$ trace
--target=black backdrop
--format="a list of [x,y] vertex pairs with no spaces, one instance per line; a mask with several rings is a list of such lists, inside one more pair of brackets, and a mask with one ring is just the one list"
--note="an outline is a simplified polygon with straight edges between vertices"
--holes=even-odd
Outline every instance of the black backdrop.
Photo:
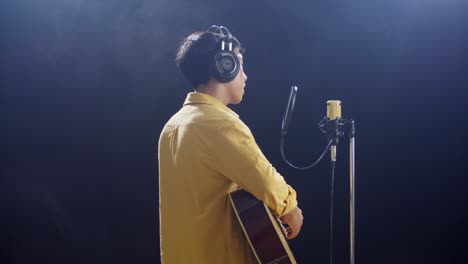
[[[357,205],[356,228],[356,263],[464,263],[468,230],[465,134],[467,129],[468,41],[468,3],[462,0],[330,1],[265,1],[113,0],[18,0],[0,2],[1,89],[0,93],[1,215],[1,263],[159,263],[157,141],[163,124],[181,105],[189,88],[175,68],[174,55],[182,38],[195,30],[203,30],[214,24],[226,25],[246,46],[245,67],[248,79],[244,101],[233,108],[250,127],[264,153],[297,191],[305,219],[301,235],[290,243],[299,263],[327,263],[329,256],[329,213],[330,171],[328,160],[311,171],[301,172],[288,168],[280,158],[279,149],[280,124],[291,85],[300,86],[296,110],[287,140],[286,152],[290,159],[303,165],[315,159],[327,142],[316,125],[325,114],[325,100],[338,99],[343,101],[343,115],[356,119],[356,193]],[[335,263],[348,263],[349,193],[347,141],[339,146],[335,191]]]

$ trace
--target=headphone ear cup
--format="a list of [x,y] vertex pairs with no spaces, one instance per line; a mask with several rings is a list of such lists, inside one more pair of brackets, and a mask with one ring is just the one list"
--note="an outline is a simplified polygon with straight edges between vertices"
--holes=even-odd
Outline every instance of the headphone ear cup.
[[225,50],[221,50],[216,53],[213,57],[211,64],[213,76],[219,81],[224,83],[232,81],[238,74],[240,70],[240,62],[238,56],[234,52]]

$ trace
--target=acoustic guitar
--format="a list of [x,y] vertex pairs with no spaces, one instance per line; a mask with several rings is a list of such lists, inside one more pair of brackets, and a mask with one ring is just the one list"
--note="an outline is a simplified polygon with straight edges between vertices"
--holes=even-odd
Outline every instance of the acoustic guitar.
[[289,247],[287,240],[287,233],[279,218],[273,215],[269,209],[265,204],[254,197],[254,196],[241,188],[229,194],[229,198],[245,235],[259,263],[266,264],[295,264],[297,263]]

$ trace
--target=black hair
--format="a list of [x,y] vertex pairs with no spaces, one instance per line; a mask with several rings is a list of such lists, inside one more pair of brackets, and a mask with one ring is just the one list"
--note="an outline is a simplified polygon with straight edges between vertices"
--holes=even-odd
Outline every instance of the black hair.
[[[221,44],[222,40],[226,40],[227,35],[224,35],[209,31],[199,31],[193,33],[184,39],[179,47],[176,58],[176,64],[184,76],[194,88],[201,84],[206,84],[213,76],[210,69],[211,58],[215,53],[221,49]],[[232,44],[232,51],[236,50],[242,53],[244,50],[238,40],[233,35],[229,40]]]

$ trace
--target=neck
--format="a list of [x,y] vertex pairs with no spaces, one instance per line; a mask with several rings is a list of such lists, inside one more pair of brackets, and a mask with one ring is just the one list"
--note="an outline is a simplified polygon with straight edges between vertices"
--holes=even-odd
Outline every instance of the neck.
[[225,105],[229,105],[229,101],[223,91],[226,91],[224,84],[211,80],[206,84],[201,84],[195,88],[195,91],[200,93],[204,93],[209,95],[215,98],[219,101]]

